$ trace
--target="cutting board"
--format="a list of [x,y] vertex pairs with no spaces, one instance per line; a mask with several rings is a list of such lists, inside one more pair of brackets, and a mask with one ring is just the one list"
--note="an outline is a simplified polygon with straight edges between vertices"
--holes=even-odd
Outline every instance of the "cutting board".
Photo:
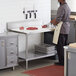
[[69,47],[76,48],[76,43],[72,43],[68,45],[71,46]]
[[72,20],[76,20],[76,15],[70,15],[70,17]]

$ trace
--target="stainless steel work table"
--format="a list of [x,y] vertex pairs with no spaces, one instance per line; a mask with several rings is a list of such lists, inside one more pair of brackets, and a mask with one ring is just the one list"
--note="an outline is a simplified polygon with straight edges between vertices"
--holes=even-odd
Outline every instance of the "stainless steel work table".
[[25,55],[24,59],[26,60],[26,69],[28,69],[28,61],[37,59],[42,58],[49,57],[55,55],[57,53],[51,53],[47,54],[39,53],[28,52],[28,47],[29,49],[28,44],[28,37],[30,34],[41,33],[52,31],[55,29],[53,28],[40,28],[37,30],[29,30],[23,29],[25,30],[21,30],[18,28],[14,28],[16,29],[10,29],[8,30],[14,32],[24,34],[26,35],[26,48]]
[[76,48],[68,47],[70,46],[65,46],[64,49],[65,49],[64,52],[64,76],[76,76]]

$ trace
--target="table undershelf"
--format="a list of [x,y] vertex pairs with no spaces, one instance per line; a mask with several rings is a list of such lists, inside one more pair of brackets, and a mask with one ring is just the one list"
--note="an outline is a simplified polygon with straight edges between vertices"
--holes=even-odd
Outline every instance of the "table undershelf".
[[28,56],[26,57],[24,52],[21,52],[20,54],[20,58],[25,59],[27,61],[38,59],[48,57],[55,55],[56,55],[56,51],[55,53],[47,53],[35,52],[28,52]]

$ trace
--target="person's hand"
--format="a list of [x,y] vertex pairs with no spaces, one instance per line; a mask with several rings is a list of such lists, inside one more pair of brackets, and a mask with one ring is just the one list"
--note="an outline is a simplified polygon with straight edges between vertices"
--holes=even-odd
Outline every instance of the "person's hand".
[[54,19],[49,22],[53,24],[54,24],[56,19]]
[[50,21],[53,25],[57,25],[59,22],[56,21],[56,18]]

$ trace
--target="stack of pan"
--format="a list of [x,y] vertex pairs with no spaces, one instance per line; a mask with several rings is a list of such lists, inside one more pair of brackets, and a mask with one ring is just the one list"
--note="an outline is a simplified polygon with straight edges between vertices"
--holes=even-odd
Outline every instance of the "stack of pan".
[[46,44],[42,44],[40,45],[35,45],[35,51],[48,54],[50,53],[54,54],[52,53],[56,53],[55,46],[53,45]]

